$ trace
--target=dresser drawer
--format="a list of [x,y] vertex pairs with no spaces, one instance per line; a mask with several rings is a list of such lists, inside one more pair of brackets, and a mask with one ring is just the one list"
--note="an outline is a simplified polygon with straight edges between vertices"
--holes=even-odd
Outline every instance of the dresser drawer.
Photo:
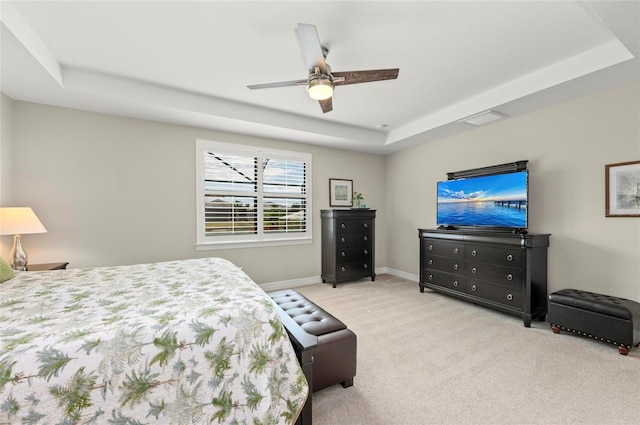
[[482,280],[518,289],[521,289],[522,285],[522,269],[498,266],[482,263],[467,261],[466,263],[465,274],[469,279]]
[[515,248],[490,247],[485,245],[469,245],[467,248],[467,259],[474,261],[510,267],[520,267],[522,260],[522,250]]
[[461,259],[427,254],[424,260],[424,265],[426,269],[438,270],[450,273],[462,274],[464,269],[465,262]]
[[338,236],[336,242],[336,250],[360,250],[370,248],[371,244],[371,236],[368,234],[344,234]]
[[466,292],[472,295],[518,309],[522,309],[522,291],[497,285],[495,285],[485,282],[481,282],[472,280],[468,280],[466,288]]
[[371,245],[369,241],[360,240],[350,244],[342,246],[338,245],[336,252],[336,261],[339,263],[368,260],[371,255]]
[[371,235],[371,228],[372,226],[370,221],[342,219],[343,220],[337,220],[336,225],[336,233],[339,237],[343,235],[354,234],[367,235]]
[[464,258],[465,248],[464,243],[443,241],[435,239],[426,239],[423,241],[424,245],[424,253],[429,254],[442,256],[446,256],[456,258]]
[[336,272],[336,277],[338,280],[343,279],[355,278],[359,277],[368,276],[372,273],[371,266],[369,261],[361,261],[357,262],[338,264]]
[[434,270],[426,269],[424,275],[424,283],[432,284],[438,286],[447,288],[458,291],[465,291],[465,278],[461,276],[442,272]]

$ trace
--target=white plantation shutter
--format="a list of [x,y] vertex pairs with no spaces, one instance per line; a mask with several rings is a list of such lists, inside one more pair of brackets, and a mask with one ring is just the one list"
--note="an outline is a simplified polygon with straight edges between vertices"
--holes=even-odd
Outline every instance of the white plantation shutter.
[[211,152],[207,151],[203,153],[204,167],[204,230],[206,236],[245,234],[257,234],[257,158],[248,156],[236,155],[229,155],[219,152]]
[[262,169],[263,175],[263,228],[265,233],[298,233],[306,231],[306,200],[307,196],[306,177],[306,162],[271,158],[263,158],[263,165]]
[[243,243],[298,242],[311,239],[310,188],[310,176],[311,156],[308,154],[197,140],[198,216],[197,246]]

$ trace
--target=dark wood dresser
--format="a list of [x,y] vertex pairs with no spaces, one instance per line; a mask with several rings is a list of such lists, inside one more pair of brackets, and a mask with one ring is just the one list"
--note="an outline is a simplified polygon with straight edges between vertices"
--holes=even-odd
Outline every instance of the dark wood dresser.
[[333,209],[321,211],[322,225],[322,282],[332,282],[334,289],[337,283],[368,277],[375,281],[375,222],[376,210],[356,209],[345,210]]
[[547,312],[547,250],[550,234],[514,234],[507,232],[493,232],[426,229],[419,229],[420,249],[420,279],[419,286],[421,293],[427,288],[484,306],[522,317],[525,326],[530,327],[532,318],[536,317],[544,322]]

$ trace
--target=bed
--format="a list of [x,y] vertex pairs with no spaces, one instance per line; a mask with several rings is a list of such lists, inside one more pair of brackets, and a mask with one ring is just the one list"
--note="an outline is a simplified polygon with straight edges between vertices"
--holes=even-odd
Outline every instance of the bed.
[[40,272],[19,272],[0,286],[0,423],[57,424],[198,424],[202,423],[257,424],[294,424],[310,390],[271,299],[241,269],[224,259],[207,258],[126,266],[87,268]]

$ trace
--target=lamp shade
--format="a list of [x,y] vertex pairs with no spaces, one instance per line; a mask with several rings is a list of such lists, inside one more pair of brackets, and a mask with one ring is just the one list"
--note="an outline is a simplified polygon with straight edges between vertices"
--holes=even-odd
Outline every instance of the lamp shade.
[[10,207],[8,208],[0,208],[0,235],[30,234],[39,233],[44,233],[48,232],[30,207]]

